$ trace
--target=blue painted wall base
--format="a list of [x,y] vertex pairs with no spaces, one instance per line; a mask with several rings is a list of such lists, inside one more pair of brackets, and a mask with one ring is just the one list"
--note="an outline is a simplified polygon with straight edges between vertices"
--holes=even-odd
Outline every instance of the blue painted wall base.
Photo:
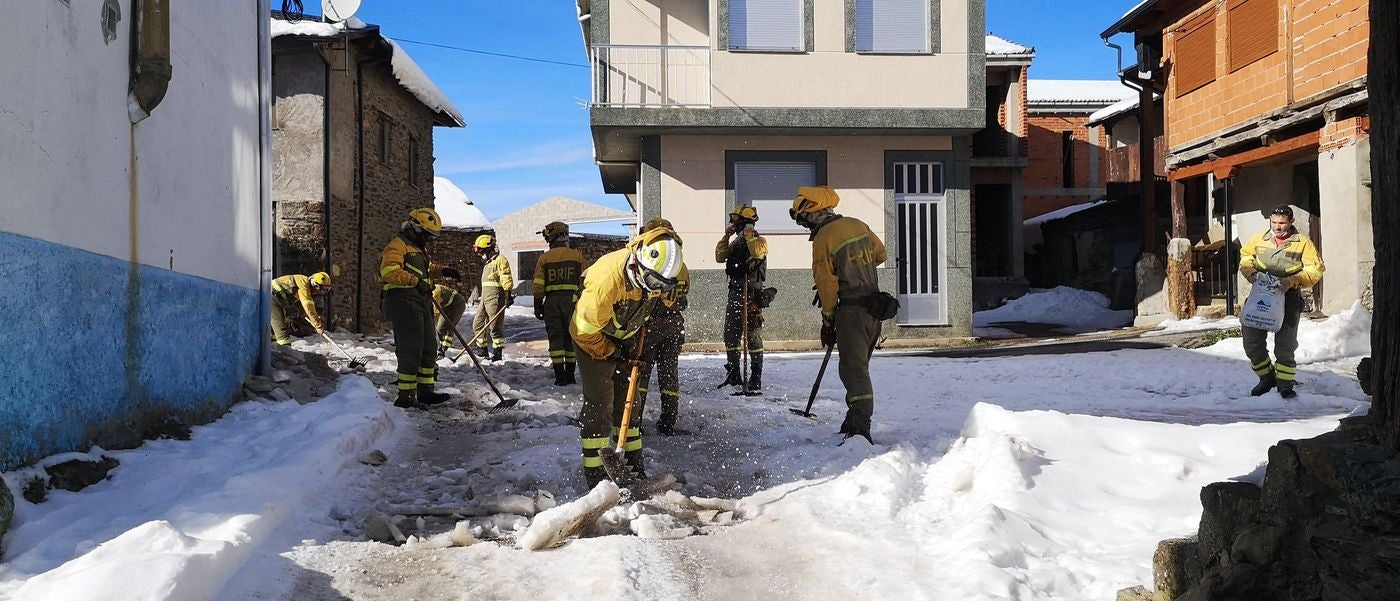
[[207,422],[221,415],[238,395],[242,379],[254,370],[266,324],[259,318],[259,291],[141,265],[133,272],[126,261],[36,239],[0,232],[0,279],[5,289],[0,295],[0,379],[0,470],[12,469],[58,452],[84,450],[94,443],[111,449],[136,446],[173,417],[186,424]]

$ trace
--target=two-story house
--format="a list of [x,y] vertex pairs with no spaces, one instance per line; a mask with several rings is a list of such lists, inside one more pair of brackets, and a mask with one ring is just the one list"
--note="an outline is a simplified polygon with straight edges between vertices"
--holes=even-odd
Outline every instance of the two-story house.
[[308,20],[290,22],[274,13],[272,20],[272,96],[273,194],[275,209],[274,274],[330,272],[334,284],[325,314],[331,322],[363,333],[385,330],[379,306],[378,265],[380,252],[412,209],[434,204],[433,138],[435,127],[463,127],[462,115],[399,45],[381,34],[379,27],[355,19],[339,25]]
[[1243,284],[1235,275],[1240,242],[1265,229],[1268,209],[1279,204],[1293,204],[1299,230],[1316,240],[1329,269],[1321,285],[1313,290],[1317,308],[1330,313],[1345,309],[1366,293],[1374,260],[1370,216],[1367,63],[1369,29],[1367,0],[1143,0],[1101,35],[1106,39],[1121,33],[1132,33],[1139,66],[1126,71],[1139,86],[1161,94],[1164,131],[1145,131],[1142,140],[1164,134],[1165,164],[1170,185],[1170,237],[1167,285],[1172,312],[1185,317],[1215,297],[1223,297],[1226,310],[1236,309]]
[[781,289],[764,326],[772,339],[816,339],[818,323],[811,305],[810,247],[806,231],[793,224],[786,212],[799,185],[828,184],[842,195],[839,212],[866,221],[889,249],[889,260],[880,270],[883,288],[899,295],[903,308],[887,334],[890,338],[970,336],[972,279],[970,175],[971,135],[985,123],[984,0],[853,0],[845,3],[808,0],[575,0],[593,72],[590,116],[597,162],[606,192],[626,194],[641,221],[662,215],[673,222],[692,251],[687,256],[694,283],[688,322],[688,340],[719,340],[725,275],[709,250],[722,235],[728,211],[741,203],[757,208],[759,229],[770,240],[769,283]]

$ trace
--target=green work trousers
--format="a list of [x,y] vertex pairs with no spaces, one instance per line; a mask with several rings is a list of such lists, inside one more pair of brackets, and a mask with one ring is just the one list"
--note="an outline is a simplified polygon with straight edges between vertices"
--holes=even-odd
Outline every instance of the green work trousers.
[[852,305],[838,305],[834,317],[839,355],[838,374],[846,390],[847,414],[843,425],[860,432],[869,432],[874,405],[874,392],[869,370],[870,357],[881,330],[881,322],[871,315],[867,307]]
[[1282,387],[1290,387],[1296,378],[1296,365],[1295,353],[1299,345],[1297,337],[1302,307],[1302,293],[1295,289],[1285,292],[1284,315],[1280,330],[1274,336],[1274,356],[1277,364],[1271,364],[1267,342],[1267,330],[1247,327],[1241,327],[1244,349],[1254,371],[1261,378],[1275,376]]
[[[474,341],[477,347],[484,349],[493,346],[498,349],[504,347],[505,341],[504,315],[497,316],[504,304],[506,293],[503,289],[494,287],[482,288],[481,301],[473,320],[472,328]],[[486,325],[492,317],[496,318],[488,331]]]
[[551,364],[556,365],[571,365],[576,363],[575,347],[569,331],[569,325],[574,311],[576,299],[574,291],[559,291],[546,294],[542,301],[541,311],[547,335]]
[[466,304],[466,297],[460,293],[455,295],[453,301],[441,307],[443,312],[438,315],[435,328],[444,348],[451,346],[454,342],[452,331],[460,322],[465,312]]
[[[579,419],[582,425],[580,434],[584,469],[602,469],[602,461],[598,451],[606,446],[611,446],[613,439],[621,435],[620,427],[628,393],[630,370],[623,365],[612,361],[594,359],[585,352],[578,354],[578,359],[584,402]],[[644,408],[644,399],[639,396],[635,401],[624,447],[630,463],[633,457],[639,457],[644,445],[639,425]]]
[[762,315],[755,300],[762,286],[757,284],[750,284],[747,322],[744,316],[743,285],[735,286],[732,282],[729,289],[723,328],[723,335],[728,363],[736,373],[740,370],[741,354],[745,337],[745,329],[747,329],[747,347],[752,374],[761,375],[763,367]]
[[398,288],[388,291],[383,301],[385,318],[392,323],[397,363],[398,390],[416,391],[419,385],[431,386],[435,384],[437,348],[431,300],[413,288]]
[[655,365],[661,400],[661,410],[657,422],[658,427],[666,428],[675,426],[678,416],[680,393],[679,388],[678,359],[684,340],[684,318],[682,312],[669,310],[657,310],[649,323],[646,342],[647,350],[645,356],[648,363],[639,377],[638,397],[643,401],[647,398],[652,366]]

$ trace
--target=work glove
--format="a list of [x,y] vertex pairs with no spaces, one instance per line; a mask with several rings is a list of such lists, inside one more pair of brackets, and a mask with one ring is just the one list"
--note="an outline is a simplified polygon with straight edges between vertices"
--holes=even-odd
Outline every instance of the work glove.
[[827,319],[823,319],[820,336],[823,347],[830,347],[835,345],[837,341],[836,327],[833,320]]
[[415,286],[416,289],[422,294],[430,296],[433,292],[433,286],[427,278],[420,278]]
[[515,295],[511,294],[506,296],[506,299],[504,305],[506,307],[512,306],[515,300]]
[[649,363],[643,360],[636,358],[623,347],[618,345],[608,360],[618,364],[622,369],[630,369],[634,367],[642,368],[644,370],[649,367]]
[[540,305],[536,305],[534,308],[534,315],[537,320],[544,321],[544,316],[543,307]]

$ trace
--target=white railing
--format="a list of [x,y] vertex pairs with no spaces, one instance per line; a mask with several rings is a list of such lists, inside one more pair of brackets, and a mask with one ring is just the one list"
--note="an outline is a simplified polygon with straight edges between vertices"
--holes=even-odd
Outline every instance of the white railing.
[[619,107],[711,107],[710,64],[710,49],[704,46],[597,45],[591,48],[592,86],[591,102],[595,106]]

